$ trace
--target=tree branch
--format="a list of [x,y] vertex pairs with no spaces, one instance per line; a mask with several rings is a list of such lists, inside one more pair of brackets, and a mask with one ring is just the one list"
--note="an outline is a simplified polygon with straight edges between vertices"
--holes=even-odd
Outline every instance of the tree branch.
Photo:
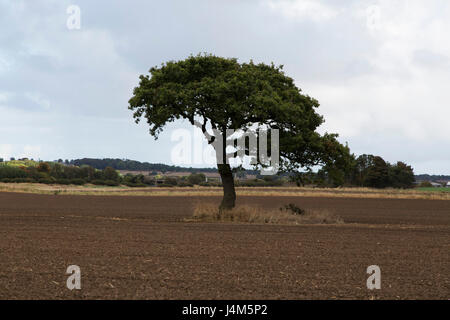
[[193,119],[192,122],[195,126],[201,129],[208,142],[208,144],[212,144],[215,140],[215,136],[214,136],[210,134],[209,133],[206,128],[207,120],[204,116],[203,120],[204,118],[203,124],[197,120]]

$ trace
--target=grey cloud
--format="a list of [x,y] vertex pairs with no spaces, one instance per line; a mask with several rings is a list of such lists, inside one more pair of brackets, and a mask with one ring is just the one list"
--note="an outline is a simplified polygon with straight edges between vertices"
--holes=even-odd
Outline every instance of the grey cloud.
[[[304,92],[319,85],[335,88],[337,98],[341,96],[340,88],[346,87],[357,96],[359,105],[372,99],[364,96],[362,87],[354,87],[360,78],[381,78],[385,76],[374,65],[374,58],[380,49],[380,40],[371,37],[363,19],[354,14],[355,9],[370,5],[372,1],[321,0],[321,4],[340,12],[332,18],[316,21],[303,17],[291,19],[268,7],[265,1],[145,1],[67,0],[12,1],[0,0],[0,97],[7,96],[7,102],[0,99],[2,144],[15,145],[20,149],[27,145],[40,145],[42,159],[89,157],[125,157],[154,162],[170,162],[170,151],[173,144],[170,140],[170,130],[186,124],[172,124],[157,142],[153,141],[144,125],[136,126],[127,107],[127,102],[138,79],[138,75],[165,61],[182,59],[191,54],[206,52],[247,61],[251,59],[260,62],[283,64],[288,75],[293,77]],[[370,135],[359,134],[343,137],[354,151],[384,155],[388,159],[409,161],[425,171],[424,164],[435,160],[441,172],[450,171],[450,167],[443,165],[450,155],[431,151],[434,144],[415,140],[400,134],[398,143],[402,148],[389,146],[390,134],[384,129],[392,124],[381,123]],[[320,101],[327,101],[320,111],[327,118],[345,114],[352,118],[354,105],[344,104],[327,96],[314,96]],[[417,51],[414,55],[414,64],[435,68],[448,64],[446,57],[425,51]],[[66,28],[67,6],[72,3],[81,6],[81,30],[70,31]],[[431,152],[429,158],[413,156],[409,146],[415,146]],[[409,80],[408,76],[400,75],[394,70],[389,76]],[[359,124],[343,123],[347,127]],[[344,127],[332,131],[346,131]],[[444,139],[440,142],[448,145],[448,140]],[[321,95],[330,94],[321,90]]]
[[414,63],[430,68],[439,68],[437,69],[448,68],[450,65],[450,59],[449,57],[442,54],[437,53],[427,50],[423,49],[421,50],[417,50],[414,52],[413,59]]

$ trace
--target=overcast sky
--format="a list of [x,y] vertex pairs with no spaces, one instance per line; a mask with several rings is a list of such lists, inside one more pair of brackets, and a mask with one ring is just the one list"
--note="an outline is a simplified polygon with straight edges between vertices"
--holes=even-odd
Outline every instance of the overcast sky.
[[[171,141],[172,129],[189,126],[182,123],[173,124],[156,142],[148,133],[145,125],[135,125],[127,105],[139,75],[167,60],[177,60],[202,52],[249,61],[283,64],[286,72],[304,92],[318,99],[321,105],[318,111],[327,121],[319,130],[340,133],[340,142],[348,142],[352,151],[358,155],[365,153],[379,155],[391,162],[402,160],[414,166],[416,173],[450,174],[450,2],[446,0],[427,1],[419,0],[292,0],[221,0],[188,1],[36,0],[32,1],[0,0],[0,157],[27,157],[46,160],[97,157],[129,158],[142,161],[171,163],[171,151],[177,142]],[[72,3],[81,9],[81,29],[69,29],[66,22],[72,16],[66,11]]]

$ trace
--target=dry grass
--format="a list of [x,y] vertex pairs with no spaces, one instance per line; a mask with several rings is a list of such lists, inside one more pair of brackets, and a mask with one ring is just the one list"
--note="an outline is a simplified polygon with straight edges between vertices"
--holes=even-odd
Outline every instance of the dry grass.
[[290,211],[282,209],[274,209],[270,210],[262,208],[247,206],[238,206],[231,210],[220,212],[219,211],[217,204],[209,203],[197,203],[194,209],[193,217],[185,220],[191,222],[219,222],[242,223],[271,224],[286,224],[290,225],[311,224],[342,224],[344,220],[327,210],[308,210],[303,214],[295,214]]
[[[71,195],[106,195],[129,196],[223,196],[222,188],[218,187],[192,187],[182,188],[178,187],[170,188],[151,187],[141,188],[132,188],[123,186],[117,187],[109,187],[88,185],[82,186],[45,185],[33,183],[16,184],[14,183],[0,183],[0,192],[16,192],[25,193],[48,194]],[[356,198],[404,199],[446,200],[450,200],[450,192],[440,191],[433,191],[409,190],[387,189],[383,190],[364,188],[337,188],[333,189],[329,188],[293,187],[236,187],[237,196],[282,196],[315,197],[333,197]]]

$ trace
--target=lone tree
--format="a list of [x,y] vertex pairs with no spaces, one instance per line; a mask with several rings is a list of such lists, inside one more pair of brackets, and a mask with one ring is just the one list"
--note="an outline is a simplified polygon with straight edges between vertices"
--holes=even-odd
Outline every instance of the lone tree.
[[[149,132],[156,140],[166,124],[179,119],[185,119],[201,129],[209,143],[213,144],[216,139],[222,139],[221,150],[215,149],[216,153],[220,152],[223,157],[217,166],[222,180],[224,195],[220,209],[232,209],[235,205],[236,196],[232,169],[228,159],[238,156],[235,151],[227,154],[227,129],[238,130],[250,130],[256,126],[265,126],[279,130],[279,152],[280,170],[298,172],[302,169],[307,170],[316,165],[333,164],[345,152],[345,148],[336,141],[337,134],[320,134],[315,131],[324,121],[322,117],[314,111],[319,105],[318,101],[301,93],[301,89],[295,86],[293,79],[285,75],[281,66],[249,63],[238,63],[237,59],[204,54],[190,57],[181,61],[170,61],[159,67],[150,68],[150,75],[141,75],[139,86],[134,89],[133,95],[129,102],[129,109],[135,112],[133,116],[137,124],[144,116],[150,127]],[[249,154],[248,148],[244,151]]]

